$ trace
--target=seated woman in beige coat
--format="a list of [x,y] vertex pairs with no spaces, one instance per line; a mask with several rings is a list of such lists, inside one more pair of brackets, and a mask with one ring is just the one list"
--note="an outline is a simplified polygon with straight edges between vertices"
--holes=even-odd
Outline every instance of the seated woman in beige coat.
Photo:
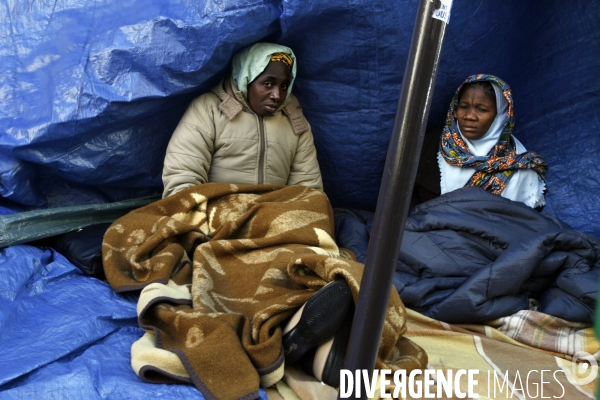
[[310,126],[303,114],[297,99],[291,93],[297,70],[295,55],[289,47],[269,43],[257,43],[236,54],[233,60],[232,75],[224,79],[209,92],[194,99],[180,121],[168,145],[163,170],[164,198],[188,187],[209,182],[219,182],[245,184],[272,184],[303,185],[322,190],[322,180]]
[[[163,172],[164,198],[188,187],[209,182],[219,182],[243,184],[269,184],[302,185],[322,190],[322,180],[310,126],[304,117],[298,101],[291,93],[296,73],[296,57],[288,47],[267,43],[258,43],[243,50],[234,56],[231,76],[224,79],[211,91],[193,100],[178,125],[168,145]],[[286,364],[306,363],[317,378],[332,386],[339,385],[339,371],[343,365],[351,320],[353,303],[350,290],[345,280],[336,280],[315,293],[303,307],[285,324],[282,341]]]

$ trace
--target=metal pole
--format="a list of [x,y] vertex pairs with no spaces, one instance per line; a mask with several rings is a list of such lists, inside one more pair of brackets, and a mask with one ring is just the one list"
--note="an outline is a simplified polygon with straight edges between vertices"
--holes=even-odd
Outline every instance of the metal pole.
[[[447,21],[432,17],[435,11],[444,7],[449,14],[452,0],[420,0],[394,124],[389,146],[370,239],[365,262],[365,268],[362,280],[349,343],[345,366],[354,375],[355,370],[367,370],[371,377],[375,363],[397,260],[400,250],[404,227],[409,207],[433,91]],[[364,384],[360,393],[365,396]]]

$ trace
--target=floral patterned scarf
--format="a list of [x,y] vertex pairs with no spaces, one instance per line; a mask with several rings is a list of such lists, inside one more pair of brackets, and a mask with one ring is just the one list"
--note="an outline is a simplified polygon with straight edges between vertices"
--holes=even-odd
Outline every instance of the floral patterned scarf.
[[[495,76],[483,74],[469,76],[459,88],[453,98],[447,115],[447,119],[441,136],[440,147],[440,153],[448,164],[459,167],[469,167],[477,170],[464,186],[476,186],[495,194],[501,194],[517,169],[532,169],[536,171],[544,182],[548,167],[542,157],[530,151],[521,154],[517,154],[515,142],[512,133],[514,126],[514,119],[513,102],[510,88],[507,83]],[[472,153],[459,132],[456,113],[460,88],[466,84],[477,81],[488,81],[497,84],[501,89],[508,104],[508,109],[503,129],[495,146],[490,150],[486,156],[476,156]]]

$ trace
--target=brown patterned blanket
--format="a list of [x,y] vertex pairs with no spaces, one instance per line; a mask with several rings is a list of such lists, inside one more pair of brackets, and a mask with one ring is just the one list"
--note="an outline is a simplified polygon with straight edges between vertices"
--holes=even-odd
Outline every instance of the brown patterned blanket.
[[[193,187],[131,212],[113,223],[105,235],[103,245],[103,259],[107,280],[117,293],[142,289],[138,305],[139,324],[147,333],[132,346],[132,367],[141,378],[153,382],[185,382],[194,384],[207,399],[249,399],[258,397],[259,386],[270,387],[282,378],[284,366],[281,325],[324,284],[338,278],[347,280],[356,302],[363,265],[353,260],[349,253],[339,249],[333,239],[333,214],[327,196],[321,191],[299,186],[211,184]],[[406,310],[396,292],[392,291],[377,360],[376,368],[413,370],[427,366],[427,356],[421,348],[406,338]]]

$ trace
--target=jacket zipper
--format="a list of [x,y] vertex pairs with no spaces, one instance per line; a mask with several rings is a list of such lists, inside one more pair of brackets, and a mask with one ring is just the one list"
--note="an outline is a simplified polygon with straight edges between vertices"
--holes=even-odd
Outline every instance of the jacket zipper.
[[258,116],[259,122],[259,141],[260,151],[259,155],[258,178],[258,184],[264,184],[265,153],[266,149],[264,127],[264,122],[262,117]]

